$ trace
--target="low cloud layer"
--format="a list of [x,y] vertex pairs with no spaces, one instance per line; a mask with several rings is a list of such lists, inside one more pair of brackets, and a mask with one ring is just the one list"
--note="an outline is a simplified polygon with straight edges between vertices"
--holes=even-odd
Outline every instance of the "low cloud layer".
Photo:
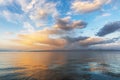
[[116,21],[116,22],[109,23],[107,24],[101,29],[100,30],[97,34],[97,36],[104,36],[114,32],[120,29],[120,21]]
[[80,45],[85,46],[98,45],[96,44],[100,45],[98,44],[104,44],[113,43],[119,40],[120,38],[120,37],[109,39],[98,38],[94,37],[91,37],[83,41],[78,42],[80,43]]
[[[89,37],[83,36],[75,36],[77,37],[73,36],[76,34],[72,33],[71,32],[75,29],[79,29],[86,28],[85,25],[82,24],[82,26],[85,26],[83,27],[79,26],[79,28],[76,26],[73,27],[72,24],[73,26],[75,22],[74,21],[72,22],[71,23],[70,18],[66,17],[67,18],[61,18],[57,19],[56,23],[52,26],[50,27],[52,28],[46,28],[42,30],[36,31],[31,33],[25,34],[19,34],[17,39],[11,40],[20,44],[22,44],[28,46],[32,46],[32,47],[34,46],[36,48],[35,46],[40,47],[45,46],[43,47],[47,46],[46,48],[43,49],[48,49],[47,47],[49,46],[50,47],[51,45],[51,48],[56,49],[71,49],[69,48],[75,49],[76,47],[79,48],[87,49],[91,47],[92,46],[94,46],[104,44],[109,44],[114,43],[119,40],[119,37],[114,38],[110,39],[106,39],[102,37],[93,37],[87,36]],[[114,22],[110,24],[105,25],[100,31],[97,35],[99,36],[103,36],[113,32],[119,29],[120,28],[119,24],[119,20],[118,22]]]

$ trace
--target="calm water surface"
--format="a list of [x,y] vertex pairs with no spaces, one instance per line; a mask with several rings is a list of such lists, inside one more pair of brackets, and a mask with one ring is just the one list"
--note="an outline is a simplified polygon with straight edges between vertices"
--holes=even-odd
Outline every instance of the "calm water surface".
[[120,80],[120,52],[110,51],[88,51],[83,52],[78,51],[76,52],[72,51],[74,52],[0,52],[0,80]]

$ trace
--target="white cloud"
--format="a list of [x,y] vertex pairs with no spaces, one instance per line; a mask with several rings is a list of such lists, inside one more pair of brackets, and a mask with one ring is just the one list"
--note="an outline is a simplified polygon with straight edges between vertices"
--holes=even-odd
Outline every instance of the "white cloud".
[[104,17],[111,16],[111,14],[109,13],[104,13],[100,16]]
[[17,14],[18,13],[13,13],[7,10],[3,10],[2,12],[1,10],[0,16],[5,17],[7,21],[15,23],[19,23],[22,22],[23,18],[23,15]]
[[0,0],[0,6],[11,4],[13,1],[14,0]]
[[[54,20],[56,16],[60,15],[59,14],[56,8],[57,4],[57,3],[44,0],[4,0],[0,0],[0,6],[1,6],[5,8],[1,10],[0,16],[5,18],[7,21],[17,24],[24,25],[22,26],[21,26],[23,30],[19,30],[21,31],[20,34],[21,32],[26,33],[30,33],[35,31],[35,27],[40,27],[40,26],[44,27],[48,26],[48,20],[49,22],[48,17],[50,17]],[[14,1],[14,3],[20,6],[22,11],[23,11],[22,13],[18,14],[19,13],[14,13],[6,8],[4,7],[9,6],[13,6],[11,7],[15,8],[13,7],[17,8],[14,6],[11,5],[14,5],[13,2]]]
[[12,32],[5,32],[5,35],[11,35],[15,33]]
[[20,5],[22,10],[25,12],[29,11],[28,10],[27,7],[29,4],[30,3],[26,0],[16,0],[17,4],[19,4]]
[[23,23],[25,30],[26,28],[26,32],[34,32],[35,30],[33,26],[29,23],[28,22],[24,22],[24,25]]
[[59,13],[58,12],[56,8],[57,3],[49,2],[45,0],[39,1],[41,0],[33,0],[29,1],[25,0],[17,0],[17,2],[21,7],[24,12],[35,24],[35,25],[39,27],[40,26],[44,26],[47,22],[48,17],[56,18],[54,17],[58,16]]
[[111,3],[110,2],[110,0],[94,0],[91,2],[90,0],[88,1],[89,0],[85,1],[76,0],[72,3],[72,7],[71,7],[73,10],[74,11],[77,13],[86,13],[94,11],[99,9],[105,4]]
[[4,0],[0,0],[0,4],[2,4]]
[[[46,26],[48,23],[49,22],[48,17],[52,17],[50,18],[54,20],[55,17],[59,15],[57,8],[56,9],[57,4],[58,3],[44,0],[0,0],[0,6],[1,6],[5,9],[1,10],[1,11],[0,15],[4,16],[8,21],[14,22],[18,22],[18,23],[20,22],[29,21],[33,22],[35,26],[39,27],[42,26]],[[8,6],[11,6],[16,9],[16,7],[11,5],[14,5],[14,3],[20,6],[20,7],[23,12],[19,14],[18,13],[14,13],[9,10],[6,8],[4,7]],[[21,17],[22,15],[22,19]]]

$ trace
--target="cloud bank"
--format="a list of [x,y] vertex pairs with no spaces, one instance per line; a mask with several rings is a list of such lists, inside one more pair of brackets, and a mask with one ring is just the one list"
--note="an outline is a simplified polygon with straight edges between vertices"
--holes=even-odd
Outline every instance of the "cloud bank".
[[[75,47],[80,48],[88,49],[89,48],[92,46],[100,45],[105,44],[111,44],[117,42],[120,38],[120,37],[113,38],[111,39],[107,39],[100,37],[92,37],[80,36],[74,37],[76,36],[69,35],[69,36],[65,34],[67,34],[72,30],[74,30],[74,28],[70,30],[67,30],[67,31],[63,29],[54,27],[54,26],[58,24],[57,22],[56,24],[51,27],[52,28],[47,28],[43,30],[37,31],[32,33],[26,34],[19,34],[17,39],[14,39],[13,41],[18,43],[21,44],[29,46],[48,46],[55,47],[52,49],[70,49],[70,48],[74,49]],[[62,34],[66,36],[61,36]],[[60,37],[53,36],[56,35]],[[103,28],[102,32],[104,30]],[[106,33],[109,34],[109,32]],[[73,33],[72,33],[73,35],[75,34]]]

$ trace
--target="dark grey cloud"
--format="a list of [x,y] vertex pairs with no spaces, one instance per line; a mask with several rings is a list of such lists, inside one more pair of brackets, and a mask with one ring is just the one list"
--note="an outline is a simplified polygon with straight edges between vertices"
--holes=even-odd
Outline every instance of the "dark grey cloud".
[[112,33],[118,30],[119,28],[120,30],[120,21],[115,21],[117,22],[113,22],[105,25],[96,35],[99,36],[104,36],[108,34]]
[[88,37],[83,36],[75,37],[71,37],[67,36],[62,38],[64,39],[71,43],[83,40],[90,38]]
[[86,22],[80,20],[76,21],[71,21],[69,17],[65,17],[67,18],[57,19],[56,27],[55,25],[55,27],[62,30],[69,31],[74,29],[78,29],[85,28],[87,24]]

